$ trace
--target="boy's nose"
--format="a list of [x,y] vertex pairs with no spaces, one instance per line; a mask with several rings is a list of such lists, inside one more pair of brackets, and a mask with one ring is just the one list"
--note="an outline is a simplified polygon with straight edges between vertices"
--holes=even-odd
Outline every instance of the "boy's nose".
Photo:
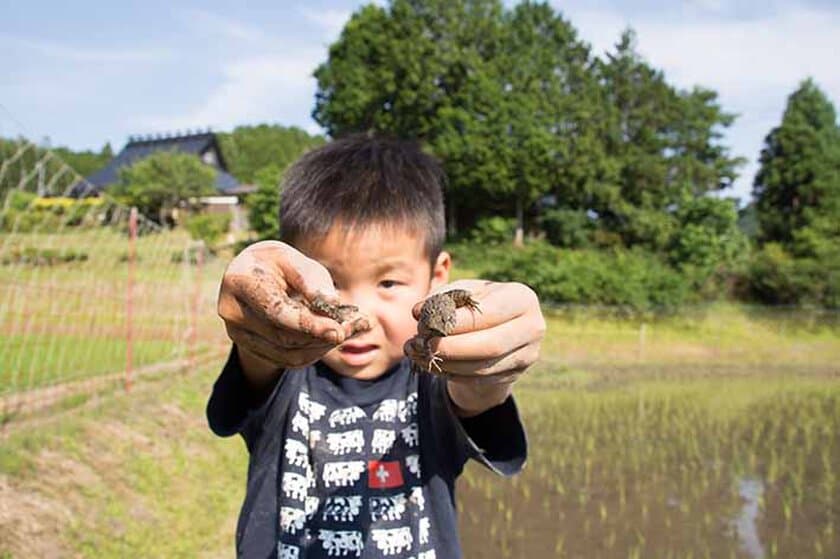
[[363,315],[367,320],[370,329],[376,326],[378,322],[378,318],[375,311],[376,307],[373,303],[374,298],[359,291],[339,291],[341,301],[346,304],[352,304],[359,308],[358,315]]

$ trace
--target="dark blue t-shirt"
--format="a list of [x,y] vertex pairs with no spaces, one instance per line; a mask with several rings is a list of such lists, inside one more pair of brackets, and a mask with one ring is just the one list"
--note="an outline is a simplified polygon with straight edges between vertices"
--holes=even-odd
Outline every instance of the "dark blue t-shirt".
[[501,475],[514,475],[524,466],[527,441],[513,399],[472,418],[459,419],[455,414],[443,379],[412,372],[407,358],[375,380],[366,381],[342,377],[320,362],[313,366],[285,371],[266,402],[254,406],[234,349],[213,390],[206,413],[212,430],[221,437],[241,433],[250,453],[246,496],[238,523],[236,545],[239,557],[292,559],[338,557],[444,559],[461,557],[454,501],[454,483],[468,458],[473,458]]

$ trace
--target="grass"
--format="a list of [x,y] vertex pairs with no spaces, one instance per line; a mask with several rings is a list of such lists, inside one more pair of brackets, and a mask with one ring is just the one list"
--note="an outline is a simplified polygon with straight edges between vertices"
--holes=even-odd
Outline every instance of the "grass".
[[219,440],[208,431],[203,412],[207,390],[220,363],[191,375],[165,378],[139,385],[129,396],[119,392],[106,397],[95,407],[81,409],[42,429],[15,433],[0,446],[0,478],[4,501],[16,503],[11,518],[0,515],[0,552],[12,557],[50,556],[49,550],[60,550],[56,556],[101,557],[204,557],[229,556],[232,552],[235,516],[244,494],[244,479],[248,459],[243,444],[237,439]]
[[[129,265],[125,260],[128,250],[128,237],[114,229],[104,228],[49,234],[6,234],[0,242],[0,257],[22,247],[56,251],[72,246],[89,254],[88,261],[46,266],[35,266],[19,263],[0,267],[0,395],[66,381],[119,372],[125,369],[128,328]],[[172,261],[172,254],[184,252],[190,239],[180,230],[140,236],[136,243],[137,258],[131,290],[131,335],[135,367],[183,357],[188,353],[194,305],[198,305],[198,341],[205,344],[223,342],[224,334],[214,313],[215,293],[223,265],[220,259],[212,259],[200,268]]]

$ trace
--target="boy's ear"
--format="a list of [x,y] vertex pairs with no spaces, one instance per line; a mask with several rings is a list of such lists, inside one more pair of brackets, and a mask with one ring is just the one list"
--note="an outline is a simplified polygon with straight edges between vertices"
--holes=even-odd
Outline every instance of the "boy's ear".
[[449,275],[452,263],[451,257],[448,252],[442,251],[438,256],[432,270],[430,285],[430,290],[432,290],[449,282]]

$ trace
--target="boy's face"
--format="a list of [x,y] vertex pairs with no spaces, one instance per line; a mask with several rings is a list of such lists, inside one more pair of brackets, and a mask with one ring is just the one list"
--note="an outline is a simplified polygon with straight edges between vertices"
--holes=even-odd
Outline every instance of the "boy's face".
[[327,236],[317,241],[297,244],[300,250],[326,267],[332,276],[343,303],[355,304],[370,319],[371,329],[350,339],[324,356],[323,361],[332,369],[342,375],[365,380],[377,378],[402,358],[404,343],[417,333],[417,323],[411,314],[412,307],[426,296],[431,289],[447,282],[451,261],[448,253],[441,253],[432,268],[425,253],[423,239],[406,228],[372,226],[347,232],[340,226],[333,226]]

